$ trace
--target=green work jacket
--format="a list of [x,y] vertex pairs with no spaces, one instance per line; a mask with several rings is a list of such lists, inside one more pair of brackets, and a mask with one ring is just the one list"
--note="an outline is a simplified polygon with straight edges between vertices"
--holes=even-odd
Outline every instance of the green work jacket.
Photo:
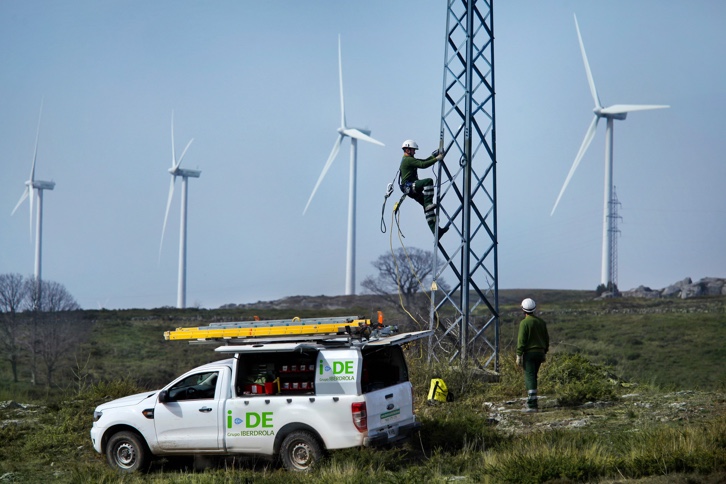
[[531,314],[527,314],[524,319],[520,322],[516,354],[520,356],[529,351],[539,351],[547,354],[549,347],[549,337],[545,321]]
[[402,186],[409,182],[414,183],[418,178],[417,171],[419,168],[424,169],[433,165],[437,160],[435,156],[431,156],[425,159],[416,159],[416,158],[404,155],[400,165],[400,177]]

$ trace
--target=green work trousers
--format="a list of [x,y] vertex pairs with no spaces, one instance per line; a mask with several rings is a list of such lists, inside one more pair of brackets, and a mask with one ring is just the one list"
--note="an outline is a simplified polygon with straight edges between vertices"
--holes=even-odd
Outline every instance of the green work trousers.
[[538,374],[541,365],[545,360],[545,353],[540,351],[530,351],[523,354],[523,363],[525,384],[528,394],[527,406],[530,408],[537,408],[537,390],[538,386],[537,382]]
[[434,189],[433,180],[429,178],[418,180],[414,183],[412,192],[407,195],[414,199],[423,207],[427,222],[432,232],[435,233],[436,225],[436,219],[434,199]]

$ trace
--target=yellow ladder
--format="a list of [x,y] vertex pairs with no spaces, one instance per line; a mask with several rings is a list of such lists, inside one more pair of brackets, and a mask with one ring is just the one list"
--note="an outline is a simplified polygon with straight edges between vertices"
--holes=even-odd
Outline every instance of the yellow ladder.
[[371,321],[355,316],[350,317],[322,318],[313,318],[246,322],[213,323],[203,327],[177,328],[176,330],[163,332],[165,340],[199,340],[245,338],[281,336],[312,335],[356,335],[363,334],[371,329]]

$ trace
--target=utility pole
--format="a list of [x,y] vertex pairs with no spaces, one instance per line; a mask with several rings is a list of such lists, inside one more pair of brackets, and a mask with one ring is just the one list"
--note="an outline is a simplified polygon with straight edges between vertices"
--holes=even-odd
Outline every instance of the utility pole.
[[[458,358],[464,364],[472,360],[482,367],[494,367],[495,372],[499,370],[499,331],[496,167],[493,0],[447,0],[446,41],[441,116],[440,147],[446,150],[445,160],[438,164],[437,211],[439,226],[449,226],[449,231],[434,246],[432,297],[429,328],[435,331],[429,341],[429,359],[453,361]],[[448,291],[438,290],[436,282],[440,278],[454,282]]]

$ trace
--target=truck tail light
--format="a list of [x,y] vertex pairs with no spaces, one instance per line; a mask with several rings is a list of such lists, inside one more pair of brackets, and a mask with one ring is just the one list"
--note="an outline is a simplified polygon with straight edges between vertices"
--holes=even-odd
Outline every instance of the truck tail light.
[[354,425],[359,432],[363,432],[367,431],[367,421],[366,402],[358,402],[356,403],[352,403],[352,417]]

